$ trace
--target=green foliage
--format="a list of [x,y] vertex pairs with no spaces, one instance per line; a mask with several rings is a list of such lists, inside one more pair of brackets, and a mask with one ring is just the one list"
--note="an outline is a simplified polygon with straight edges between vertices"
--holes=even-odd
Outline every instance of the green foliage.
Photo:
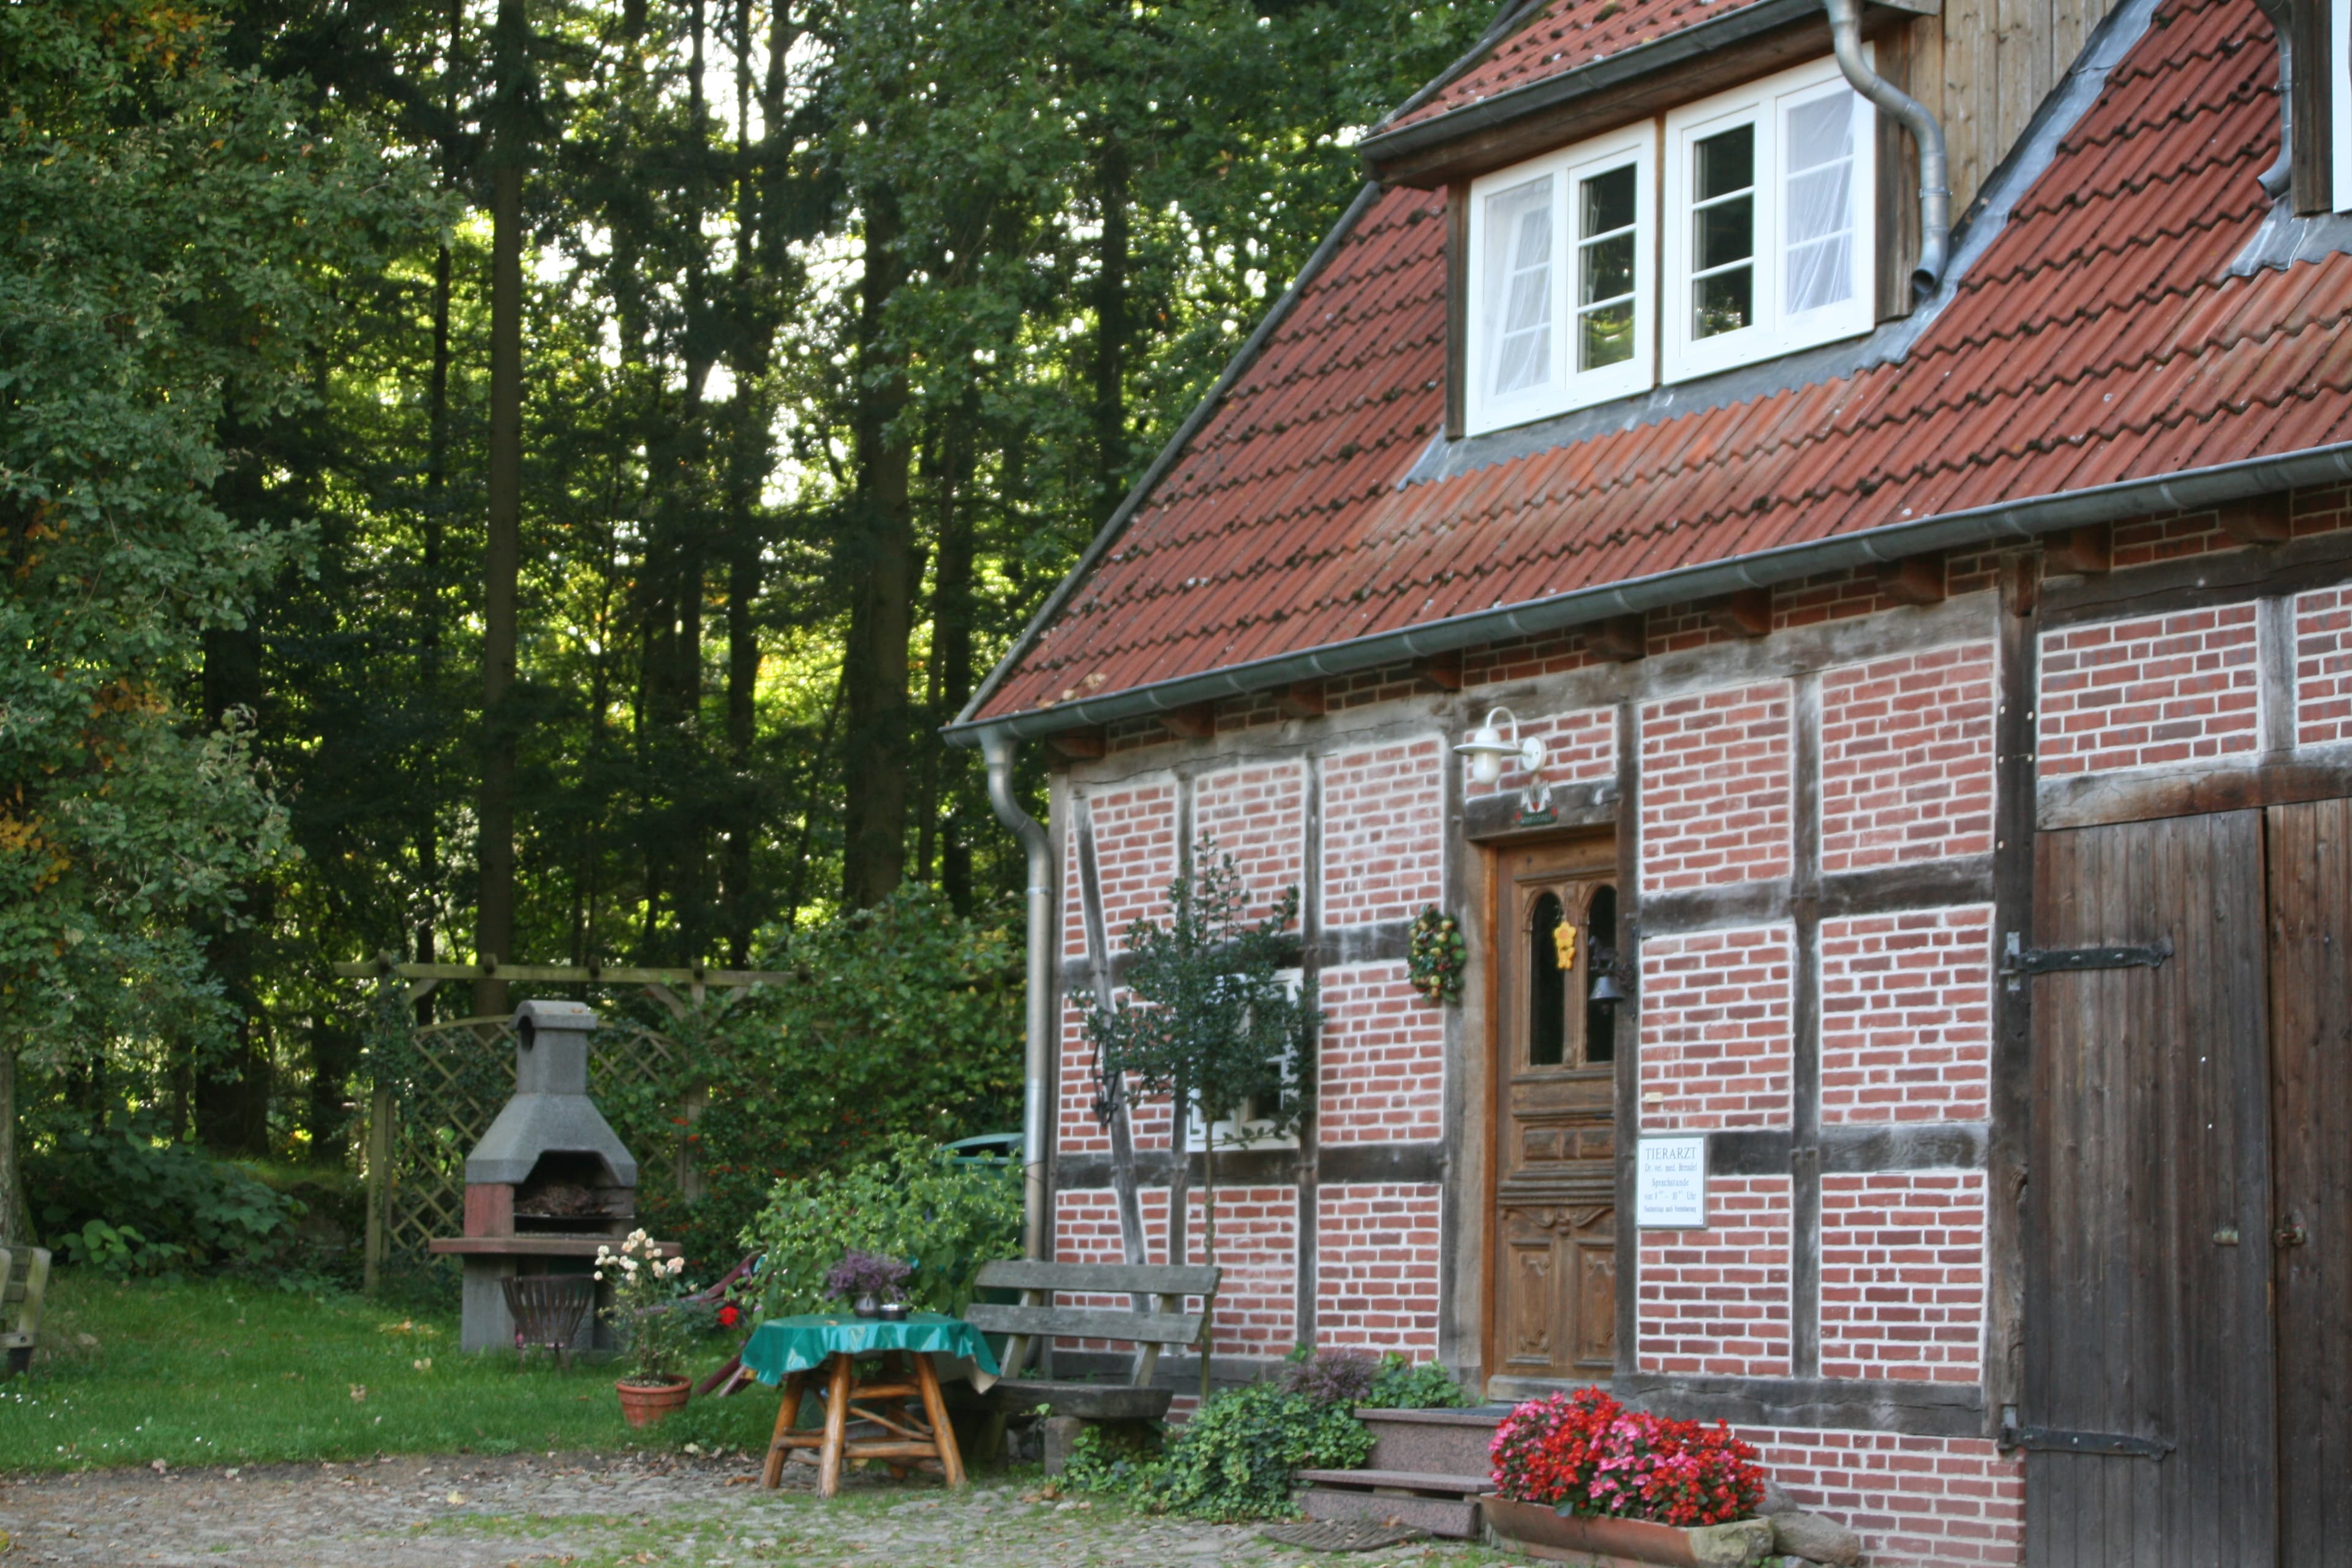
[[[666,1187],[667,1172],[649,1168],[645,1218],[663,1238],[683,1241],[698,1269],[726,1254],[782,1180],[809,1178],[880,1158],[890,1149],[919,1148],[1019,1124],[1022,1049],[1019,935],[1000,917],[961,919],[929,890],[911,885],[873,910],[838,915],[759,955],[761,965],[791,973],[789,982],[718,994],[680,1019],[657,1024],[687,1048],[677,1071],[658,1083],[601,1091],[604,1110],[630,1146],[645,1152],[689,1137],[705,1192],[688,1202]],[[689,1130],[677,1122],[688,1087],[707,1085],[706,1107]],[[857,1241],[845,1237],[823,1266]]]
[[75,1262],[88,1262],[119,1273],[155,1273],[183,1268],[262,1268],[281,1260],[293,1238],[291,1222],[301,1207],[233,1163],[215,1160],[184,1145],[161,1145],[135,1121],[100,1134],[67,1133],[53,1151],[35,1155],[26,1163],[37,1230]]
[[766,1207],[741,1236],[745,1247],[764,1253],[766,1263],[760,1279],[761,1315],[774,1316],[831,1310],[822,1292],[826,1275],[846,1252],[859,1250],[894,1257],[913,1264],[905,1296],[915,1309],[958,1313],[971,1300],[973,1275],[986,1262],[1016,1255],[1023,1211],[1020,1171],[1015,1163],[959,1161],[923,1138],[902,1134],[891,1141],[887,1156],[849,1168],[778,1182]]
[[1435,1409],[1466,1407],[1477,1402],[1445,1366],[1434,1362],[1412,1363],[1393,1352],[1382,1356],[1370,1384],[1360,1403],[1370,1408]]
[[1235,860],[1204,837],[1194,851],[1198,871],[1180,874],[1170,883],[1168,923],[1139,917],[1127,933],[1126,989],[1108,1006],[1089,1006],[1085,1027],[1096,1052],[1098,1094],[1107,1101],[1123,1083],[1147,1094],[1194,1101],[1206,1125],[1246,1121],[1250,1136],[1276,1135],[1296,1130],[1313,1094],[1313,1032],[1320,1021],[1312,983],[1295,988],[1283,971],[1296,967],[1298,889],[1287,887],[1258,921],[1245,921],[1246,892]]
[[687,1263],[683,1257],[662,1257],[662,1247],[641,1229],[630,1233],[618,1251],[599,1246],[593,1278],[612,1285],[613,1305],[599,1311],[623,1342],[630,1370],[626,1382],[659,1385],[676,1382],[709,1321],[708,1310],[686,1300],[680,1278]]
[[1372,1437],[1344,1405],[1321,1402],[1267,1382],[1219,1394],[1203,1404],[1168,1443],[1161,1459],[1116,1453],[1086,1433],[1075,1446],[1067,1476],[1071,1486],[1123,1492],[1149,1509],[1221,1522],[1291,1516],[1293,1475],[1301,1468],[1359,1468],[1371,1453]]

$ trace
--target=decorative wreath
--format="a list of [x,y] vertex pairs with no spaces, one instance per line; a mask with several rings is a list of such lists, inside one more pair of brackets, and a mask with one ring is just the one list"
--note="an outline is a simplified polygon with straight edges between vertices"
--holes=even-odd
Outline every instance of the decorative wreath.
[[1462,993],[1462,979],[1466,964],[1466,945],[1457,920],[1432,905],[1421,911],[1412,923],[1408,957],[1410,981],[1415,988],[1432,1002],[1458,1002]]

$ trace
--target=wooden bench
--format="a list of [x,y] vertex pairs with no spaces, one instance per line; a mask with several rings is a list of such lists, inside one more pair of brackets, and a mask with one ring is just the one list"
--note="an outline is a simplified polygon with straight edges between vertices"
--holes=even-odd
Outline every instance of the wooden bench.
[[[982,1289],[1018,1290],[1020,1304],[974,1302],[963,1315],[975,1328],[1010,1335],[999,1381],[990,1392],[991,1414],[975,1456],[1000,1454],[1008,1417],[1038,1412],[1090,1425],[1154,1423],[1165,1415],[1174,1390],[1151,1386],[1161,1346],[1195,1346],[1202,1339],[1223,1271],[1215,1267],[1130,1265],[1013,1260],[984,1264],[974,1282]],[[1048,1337],[1115,1342],[1138,1347],[1125,1384],[1024,1378],[1021,1374],[1036,1342]],[[1054,1297],[1063,1294],[1128,1296],[1131,1304],[1123,1308],[1060,1306]],[[1202,1298],[1198,1310],[1183,1310],[1185,1297]]]
[[27,1371],[38,1333],[51,1261],[50,1252],[37,1247],[0,1248],[0,1349],[6,1351],[6,1376]]

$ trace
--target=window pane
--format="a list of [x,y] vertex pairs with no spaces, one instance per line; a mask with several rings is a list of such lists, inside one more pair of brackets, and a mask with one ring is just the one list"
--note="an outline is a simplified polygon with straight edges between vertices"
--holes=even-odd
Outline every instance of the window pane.
[[1486,212],[1486,328],[1489,348],[1490,393],[1499,395],[1538,385],[1549,379],[1551,350],[1552,179],[1546,175],[1488,196]]
[[1633,304],[1630,299],[1584,310],[1580,319],[1578,342],[1578,369],[1591,370],[1622,363],[1633,357]]
[[1587,178],[1580,183],[1581,201],[1580,233],[1588,237],[1632,227],[1635,221],[1636,203],[1635,166],[1630,164]]
[[1589,993],[1617,956],[1617,900],[1613,887],[1605,884],[1595,889],[1588,908],[1585,967],[1591,978],[1587,990],[1584,1059],[1594,1065],[1614,1061],[1616,1004],[1612,1000],[1590,1000]]
[[1633,294],[1634,288],[1634,235],[1626,233],[1586,244],[1582,248],[1582,273],[1580,288],[1580,304],[1598,304]]
[[1788,248],[1784,258],[1785,310],[1793,314],[1842,302],[1853,295],[1852,183],[1858,96],[1846,90],[1789,109],[1784,118],[1788,171],[1784,189]]
[[1695,216],[1696,247],[1695,269],[1703,271],[1751,258],[1754,253],[1754,196],[1743,195],[1701,209]]
[[1696,142],[1695,200],[1705,202],[1745,189],[1754,184],[1754,127],[1743,125]]
[[1752,268],[1744,266],[1699,279],[1694,285],[1694,336],[1705,338],[1740,330],[1752,321]]
[[1566,980],[1559,962],[1557,930],[1562,920],[1562,905],[1557,896],[1546,891],[1534,901],[1527,936],[1530,992],[1528,1001],[1528,1063],[1538,1067],[1561,1065],[1565,1057]]

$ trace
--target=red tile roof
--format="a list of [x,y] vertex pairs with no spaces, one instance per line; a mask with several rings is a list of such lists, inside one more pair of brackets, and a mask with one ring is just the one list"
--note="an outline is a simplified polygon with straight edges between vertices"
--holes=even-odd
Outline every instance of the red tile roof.
[[1508,36],[1481,61],[1430,98],[1380,127],[1384,131],[1415,123],[1501,93],[1545,79],[1745,8],[1759,0],[1550,0],[1528,22]]
[[1443,421],[1444,309],[1441,196],[1395,188],[1370,205],[1115,542],[973,715],[983,721],[1455,616],[1950,511],[2352,439],[2352,255],[2231,277],[2228,268],[2269,210],[2256,178],[2278,149],[2274,47],[2253,0],[2167,0],[1938,316],[1902,362],[1589,438],[1433,482],[1398,486]]

